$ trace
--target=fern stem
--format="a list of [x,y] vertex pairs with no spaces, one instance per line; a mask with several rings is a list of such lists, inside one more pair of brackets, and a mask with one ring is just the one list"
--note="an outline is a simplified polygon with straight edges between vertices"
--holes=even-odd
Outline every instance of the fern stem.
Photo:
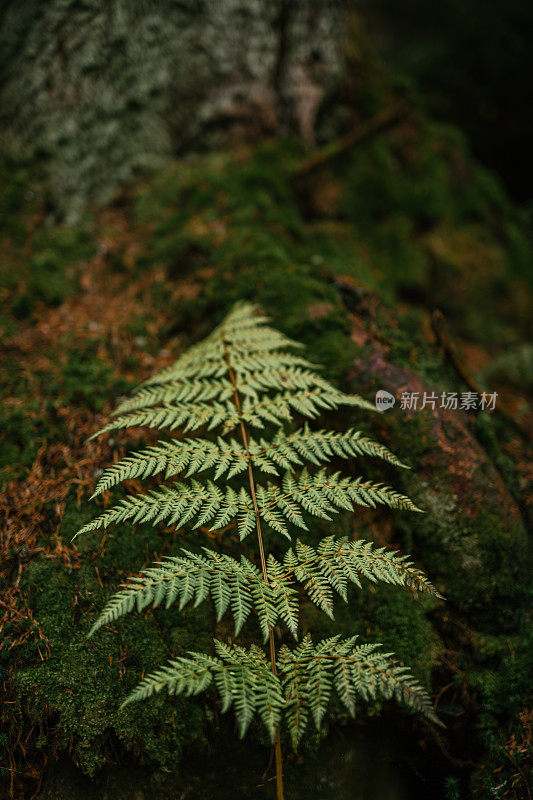
[[[257,503],[251,456],[249,452],[247,434],[243,419],[240,398],[234,372],[232,368],[226,341],[224,339],[224,353],[234,393],[234,399],[240,422],[241,435],[248,463],[248,473],[250,489],[255,515],[261,567],[264,580],[268,582],[268,575],[261,528],[259,507]],[[276,769],[276,800],[284,800],[283,773],[282,753],[279,724],[276,728],[274,741]],[[277,675],[275,639],[273,630],[269,623],[269,644],[271,668],[274,675]]]

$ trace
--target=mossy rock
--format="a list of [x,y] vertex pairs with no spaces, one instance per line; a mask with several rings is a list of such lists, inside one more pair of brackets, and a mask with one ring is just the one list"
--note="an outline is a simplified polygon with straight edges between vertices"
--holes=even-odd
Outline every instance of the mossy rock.
[[[72,460],[86,460],[85,473],[104,467],[103,458],[114,458],[117,443],[85,451],[68,424],[70,416],[94,432],[118,395],[210,331],[237,299],[251,299],[263,306],[277,327],[306,344],[311,360],[325,364],[324,374],[342,388],[373,397],[376,389],[423,391],[462,390],[458,377],[429,336],[426,303],[431,291],[436,238],[443,238],[450,251],[439,251],[443,261],[456,259],[450,281],[462,272],[457,239],[466,236],[473,247],[483,232],[491,248],[504,248],[484,216],[491,208],[504,219],[512,215],[493,188],[478,185],[466,211],[450,187],[450,163],[433,164],[431,133],[414,170],[396,152],[406,144],[391,137],[369,148],[372,169],[363,159],[364,151],[352,154],[346,174],[336,178],[347,199],[338,218],[306,220],[292,181],[303,151],[296,142],[271,143],[172,165],[134,189],[119,210],[121,233],[107,263],[114,281],[102,299],[104,309],[117,291],[136,298],[131,316],[117,324],[120,349],[97,329],[74,329],[48,346],[47,367],[2,378],[2,388],[16,400],[5,411],[4,450],[19,466],[9,477],[19,480],[32,468],[40,446],[69,445]],[[392,588],[354,594],[352,606],[336,605],[338,629],[306,607],[305,625],[326,636],[340,629],[373,639],[376,635],[428,684],[445,685],[438,658],[447,627],[444,614],[483,637],[506,637],[522,649],[527,586],[526,542],[517,469],[502,451],[502,441],[515,430],[507,418],[419,412],[407,415],[397,407],[383,415],[342,412],[323,422],[336,428],[358,426],[389,444],[413,469],[405,473],[364,462],[365,474],[407,490],[425,511],[424,515],[360,513],[353,522],[339,514],[334,532],[360,535],[409,552],[448,598],[447,605],[419,602]],[[214,708],[212,698],[170,701],[158,698],[132,711],[119,711],[120,701],[143,671],[190,647],[208,647],[215,625],[207,604],[192,612],[131,616],[112,631],[103,631],[90,643],[85,636],[95,615],[124,577],[181,544],[181,538],[144,526],[82,541],[69,566],[56,554],[57,541],[68,547],[73,534],[94,512],[85,482],[77,495],[74,487],[64,503],[59,530],[52,500],[43,513],[31,563],[23,568],[20,589],[51,648],[41,660],[39,637],[34,630],[13,659],[9,645],[21,632],[9,627],[1,657],[19,696],[13,714],[22,713],[40,728],[39,744],[55,752],[71,747],[74,758],[90,772],[111,759],[113,747],[162,771],[176,769],[186,749],[199,746]],[[52,227],[32,236],[34,264],[50,263],[66,285],[66,296],[35,303],[23,320],[8,310],[10,322],[36,346],[39,324],[85,297],[80,282],[95,275],[94,255],[113,230],[108,213],[72,230]],[[510,669],[501,639],[487,668],[486,655],[468,642],[460,652],[461,666],[475,677],[465,691],[486,698],[494,681],[500,720],[516,714],[517,687],[506,711],[503,687]],[[383,170],[397,178],[410,196],[391,213],[385,183],[369,172]],[[436,186],[426,215],[414,187],[426,166]],[[458,308],[480,288],[481,271],[466,291],[452,298]],[[367,213],[355,194],[366,185],[377,193]],[[6,288],[11,304],[28,292],[26,280]],[[522,335],[520,320],[506,322],[510,341]],[[317,523],[309,534],[315,538],[333,531]],[[396,303],[411,296],[415,303],[397,314]],[[15,348],[6,363],[9,370],[21,354]],[[523,680],[522,667],[513,678],[518,688]],[[495,731],[496,715],[482,729]],[[134,434],[124,445],[140,446]],[[499,284],[490,283],[494,303]],[[476,324],[468,325],[469,335],[476,336]],[[130,238],[139,246],[129,252]]]

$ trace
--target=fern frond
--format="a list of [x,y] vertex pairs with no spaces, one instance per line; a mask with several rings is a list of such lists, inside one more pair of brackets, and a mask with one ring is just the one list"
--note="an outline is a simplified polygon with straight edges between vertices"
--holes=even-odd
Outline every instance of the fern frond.
[[300,368],[305,369],[321,369],[320,365],[316,365],[301,356],[296,355],[282,351],[270,352],[261,352],[259,351],[251,355],[236,354],[232,361],[232,367],[239,381],[244,380],[251,374],[257,374],[261,373],[270,374],[275,371],[283,369],[287,371]]
[[175,602],[179,603],[180,610],[193,600],[195,607],[211,595],[219,620],[230,604],[235,618],[235,634],[239,632],[251,610],[251,592],[248,584],[261,579],[261,574],[247,563],[245,567],[233,558],[204,548],[204,556],[182,549],[182,556],[169,556],[155,566],[147,568],[137,577],[130,578],[120,591],[112,597],[91,629],[89,636],[102,627],[135,609],[141,611],[149,605],[156,607],[164,601],[168,609]]
[[236,381],[236,388],[242,394],[256,396],[268,389],[279,390],[306,390],[312,387],[320,387],[329,391],[331,386],[328,382],[311,370],[294,367],[290,369],[283,365],[276,364],[269,368],[247,373]]
[[216,657],[192,651],[185,657],[177,658],[144,679],[128,697],[123,705],[149,697],[163,690],[171,694],[195,695],[207,689],[213,681],[221,697],[223,713],[233,706],[242,739],[255,713],[259,716],[273,741],[284,701],[279,678],[271,671],[262,650],[252,645],[249,651],[237,646],[232,647],[215,640]]
[[[241,420],[255,427],[263,428],[266,423],[280,425],[293,419],[294,412],[313,419],[324,409],[336,409],[340,405],[351,405],[374,410],[373,406],[359,397],[342,393],[313,371],[311,364],[302,359],[283,352],[283,348],[302,346],[265,324],[266,319],[257,314],[255,306],[245,305],[234,310],[212,334],[179,358],[174,365],[143,384],[131,398],[121,403],[115,411],[115,419],[103,428],[97,435],[115,430],[144,425],[155,428],[172,430],[181,427],[188,432],[204,427],[210,430],[220,426],[228,430],[238,426]],[[231,401],[235,389],[243,396],[242,416]],[[272,396],[268,393],[273,390],[283,390]]]
[[335,410],[341,405],[357,406],[363,408],[376,409],[357,395],[347,395],[333,388],[316,387],[303,390],[281,392],[271,396],[265,394],[256,400],[257,392],[252,396],[246,395],[242,404],[241,414],[234,408],[233,413],[226,416],[223,421],[211,425],[219,424],[230,430],[238,426],[241,420],[245,423],[255,428],[264,428],[268,423],[279,427],[293,420],[296,413],[302,416],[310,418],[316,418],[325,410]]
[[[104,471],[96,487],[93,498],[125,480],[153,476],[164,472],[165,479],[183,472],[185,478],[211,468],[215,470],[214,479],[216,480],[226,473],[228,479],[246,470],[249,461],[243,446],[234,439],[226,440],[219,437],[216,442],[202,439],[186,439],[167,442],[162,441],[156,446],[149,447],[141,451],[130,455]],[[266,471],[272,471],[266,464]]]
[[[278,466],[290,472],[306,461],[316,465],[330,461],[331,457],[346,458],[368,455],[380,458],[404,469],[406,466],[387,448],[363,435],[361,431],[350,429],[342,433],[322,430],[312,431],[307,425],[289,435],[279,430],[270,442],[262,439],[257,442],[252,438],[249,443],[250,456],[254,465],[265,471],[278,475]],[[265,464],[268,468],[264,469]]]
[[233,387],[230,381],[223,377],[209,380],[201,379],[190,380],[184,379],[167,383],[163,385],[139,387],[133,397],[122,402],[113,413],[114,416],[121,415],[134,411],[144,410],[160,404],[167,405],[181,403],[203,402],[214,400],[225,401],[230,399],[233,395]]
[[88,635],[92,636],[97,630],[133,610],[142,611],[150,605],[155,608],[164,601],[167,608],[177,602],[181,611],[190,602],[196,607],[211,595],[219,621],[229,607],[233,615],[237,636],[253,608],[257,615],[265,641],[270,631],[281,620],[296,638],[299,613],[297,583],[301,584],[313,602],[329,616],[333,616],[333,592],[337,592],[347,602],[347,585],[351,582],[361,588],[362,576],[373,582],[380,581],[426,592],[441,597],[422,572],[414,567],[405,557],[361,540],[351,542],[331,536],[322,540],[316,550],[298,540],[294,549],[289,549],[282,564],[270,555],[268,561],[268,581],[264,580],[260,570],[242,555],[240,562],[227,555],[203,548],[203,554],[196,554],[181,548],[181,556],[169,556],[126,582],[107,604]]
[[[355,637],[344,640],[337,636],[315,645],[308,635],[295,649],[281,648],[277,675],[274,630],[281,622],[297,639],[300,595],[304,592],[316,606],[332,617],[335,593],[347,600],[348,585],[361,586],[362,579],[399,585],[440,596],[422,572],[405,557],[367,542],[325,537],[315,549],[298,540],[281,561],[265,553],[263,525],[291,539],[292,527],[307,530],[307,515],[329,520],[341,510],[352,511],[356,505],[420,511],[409,498],[385,485],[328,471],[326,466],[332,459],[371,456],[405,467],[391,451],[353,428],[343,432],[310,429],[308,424],[290,433],[284,427],[299,417],[315,418],[324,410],[334,410],[342,405],[376,410],[360,396],[346,394],[327,382],[305,358],[286,351],[301,346],[267,325],[268,320],[252,304],[239,304],[204,341],[192,347],[167,369],[149,379],[117,407],[113,420],[98,433],[140,426],[179,432],[177,437],[128,455],[103,473],[92,496],[97,496],[123,481],[160,475],[167,479],[176,476],[181,480],[140,495],[131,495],[84,526],[76,535],[126,521],[132,524],[165,522],[168,527],[219,530],[235,525],[241,541],[257,528],[261,569],[244,557],[238,560],[205,548],[198,554],[184,549],[127,580],[107,604],[90,633],[134,609],[176,604],[180,609],[212,599],[218,620],[228,611],[234,618],[236,636],[254,611],[265,641],[270,638],[270,666],[262,649],[254,645],[248,650],[216,641],[214,657],[193,651],[146,677],[125,702],[129,703],[165,689],[170,693],[196,694],[215,684],[225,711],[233,704],[242,736],[254,715],[259,715],[273,741],[283,717],[295,747],[311,719],[320,727],[334,690],[352,714],[359,700],[394,697],[434,719],[427,695],[406,669],[374,645],[358,645]],[[211,470],[210,479],[201,482],[194,477]],[[201,436],[183,438],[188,431],[201,431]],[[263,430],[253,439],[250,428]],[[257,483],[259,471],[268,477]],[[246,472],[248,489],[241,484]]]
[[301,514],[304,511],[314,516],[329,520],[332,513],[338,513],[339,509],[352,510],[354,505],[375,507],[380,504],[395,508],[416,511],[420,511],[409,498],[384,485],[366,481],[361,478],[353,479],[343,476],[338,472],[332,474],[323,469],[312,475],[304,469],[298,478],[290,473],[286,474],[281,487],[270,483],[266,488],[259,487],[257,494],[260,516],[276,530],[290,537],[287,526],[292,523],[306,530],[306,525]]
[[127,521],[137,524],[149,522],[154,525],[164,521],[170,526],[181,527],[196,518],[195,528],[207,526],[211,529],[222,528],[237,517],[239,531],[242,538],[249,533],[254,523],[249,518],[253,513],[252,501],[243,488],[238,495],[230,486],[223,491],[210,481],[204,485],[192,479],[190,484],[176,483],[175,488],[163,487],[160,490],[137,496],[130,495],[115,506],[109,509],[84,526],[76,533],[75,537],[101,527],[106,528],[110,525]]
[[[202,342],[192,347],[172,365],[144,383],[144,387],[180,380],[222,375],[226,373],[224,361],[226,350],[230,348],[234,356],[235,365],[248,359],[268,357],[274,352],[284,347],[301,347],[300,343],[294,342],[279,332],[266,326],[267,318],[258,313],[259,309],[251,304],[240,304],[234,308],[221,324]],[[296,362],[304,366],[312,366],[303,360]],[[262,369],[260,364],[255,369]]]
[[153,428],[174,430],[181,427],[184,431],[190,431],[205,427],[208,431],[220,426],[228,431],[237,427],[241,420],[252,427],[264,428],[266,424],[282,425],[293,420],[295,413],[311,418],[316,418],[324,410],[335,410],[342,404],[375,410],[373,406],[355,395],[348,395],[332,388],[331,390],[319,388],[279,393],[273,396],[263,395],[260,400],[256,400],[257,394],[245,396],[240,414],[230,400],[212,402],[186,401],[178,405],[169,402],[160,407],[145,407],[121,414],[92,436],[91,439],[108,432],[133,427],[145,426]]
[[312,567],[319,570],[322,577],[346,601],[346,585],[351,582],[361,588],[360,578],[364,577],[375,583],[379,581],[431,594],[442,599],[442,597],[422,571],[416,568],[407,556],[388,550],[384,547],[376,547],[372,542],[363,540],[350,541],[329,536],[321,540],[316,549],[297,540],[295,550],[291,548],[285,556],[283,568],[287,571],[282,573],[278,570],[279,580],[288,580],[294,575],[301,583],[306,581],[306,570]]
[[[101,627],[112,622],[134,609],[141,611],[150,605],[156,607],[164,601],[167,609],[174,603],[178,603],[181,611],[189,602],[197,606],[211,595],[215,607],[218,622],[229,607],[234,617],[237,636],[253,608],[258,614],[261,626],[268,636],[269,625],[276,625],[277,615],[270,610],[275,608],[275,592],[263,578],[260,571],[243,556],[240,562],[227,555],[203,548],[203,554],[196,554],[183,549],[181,556],[170,556],[127,581],[119,592],[112,597],[91,629],[89,636]],[[266,599],[268,611],[265,611],[264,604],[255,602],[259,591]]]
[[181,427],[185,432],[205,427],[208,431],[218,426],[234,427],[235,410],[233,404],[229,401],[225,403],[215,402],[211,404],[199,402],[186,402],[179,405],[166,404],[160,408],[151,408],[134,411],[118,416],[105,426],[90,437],[91,439],[111,431],[133,427],[146,426],[152,428],[174,430]]
[[[246,470],[248,465],[248,456],[242,444],[233,438],[229,440],[218,437],[217,442],[201,439],[187,439],[168,442],[162,441],[156,445],[132,454],[105,470],[99,481],[93,494],[92,499],[123,481],[138,478],[144,479],[165,472],[164,478],[183,473],[185,477],[210,469],[215,469],[214,480],[225,475],[228,480]],[[290,472],[306,460],[316,465],[328,461],[332,457],[347,458],[365,454],[378,457],[400,467],[406,466],[384,446],[351,429],[343,433],[324,431],[312,431],[306,426],[289,436],[279,431],[272,441],[250,439],[248,443],[249,457],[254,467],[268,474],[279,475],[279,467]]]
[[356,644],[358,636],[341,639],[338,635],[315,644],[308,634],[299,646],[292,650],[285,646],[280,649],[277,675],[272,672],[262,650],[253,645],[248,651],[238,646],[231,646],[215,640],[216,657],[194,652],[176,659],[145,678],[128,697],[123,705],[149,697],[163,690],[171,694],[195,695],[208,688],[213,679],[221,697],[223,713],[233,704],[242,738],[256,712],[262,720],[272,739],[282,716],[286,722],[289,734],[295,748],[305,731],[310,715],[319,728],[334,689],[352,716],[358,700],[395,699],[440,724],[434,713],[427,693],[406,667],[380,650],[380,644]]
[[342,639],[338,636],[313,644],[310,636],[306,636],[301,645],[293,650],[283,646],[280,650],[278,664],[279,674],[286,700],[284,714],[292,741],[295,748],[304,731],[309,714],[313,717],[315,724],[319,728],[334,689],[352,716],[357,700],[395,699],[421,713],[431,720],[440,724],[434,713],[430,700],[426,692],[408,669],[392,658],[390,653],[382,653],[379,644],[356,645],[357,637]]
[[[379,504],[414,511],[420,511],[409,498],[381,484],[341,476],[339,472],[330,474],[322,470],[312,476],[305,469],[298,478],[290,473],[286,474],[281,487],[270,483],[265,487],[259,486],[257,490],[258,509],[261,518],[273,529],[291,539],[288,524],[308,529],[300,512],[304,511],[314,516],[329,520],[332,513],[338,513],[339,509],[351,510],[356,505],[375,507]],[[150,522],[154,525],[163,521],[178,528],[197,518],[193,528],[207,526],[212,530],[223,527],[237,518],[240,539],[245,538],[253,528],[255,515],[252,500],[243,488],[238,495],[230,486],[223,491],[210,480],[204,485],[193,479],[190,484],[176,483],[174,489],[167,487],[142,495],[128,497],[81,528],[75,536],[115,523],[120,523],[130,520],[136,523]]]

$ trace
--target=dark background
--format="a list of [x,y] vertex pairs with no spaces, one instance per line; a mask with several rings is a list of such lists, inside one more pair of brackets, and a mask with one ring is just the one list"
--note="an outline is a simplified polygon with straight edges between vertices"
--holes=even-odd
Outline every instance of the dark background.
[[399,3],[389,0],[362,0],[358,5],[369,21],[369,28],[386,60],[419,88],[427,108],[437,118],[454,122],[468,135],[474,152],[483,162],[501,175],[512,197],[519,202],[531,201],[533,178],[532,141],[533,135],[533,4],[522,0],[443,0],[436,2],[409,0]]

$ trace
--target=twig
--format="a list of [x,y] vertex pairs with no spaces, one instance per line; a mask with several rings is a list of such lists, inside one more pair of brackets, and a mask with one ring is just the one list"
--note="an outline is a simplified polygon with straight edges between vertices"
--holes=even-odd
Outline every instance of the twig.
[[397,124],[405,113],[406,108],[404,104],[399,104],[378,115],[366,123],[357,125],[347,134],[329,143],[315,152],[312,156],[301,162],[293,175],[293,179],[298,181],[314,173],[324,166],[333,162],[357,145],[377,134]]

